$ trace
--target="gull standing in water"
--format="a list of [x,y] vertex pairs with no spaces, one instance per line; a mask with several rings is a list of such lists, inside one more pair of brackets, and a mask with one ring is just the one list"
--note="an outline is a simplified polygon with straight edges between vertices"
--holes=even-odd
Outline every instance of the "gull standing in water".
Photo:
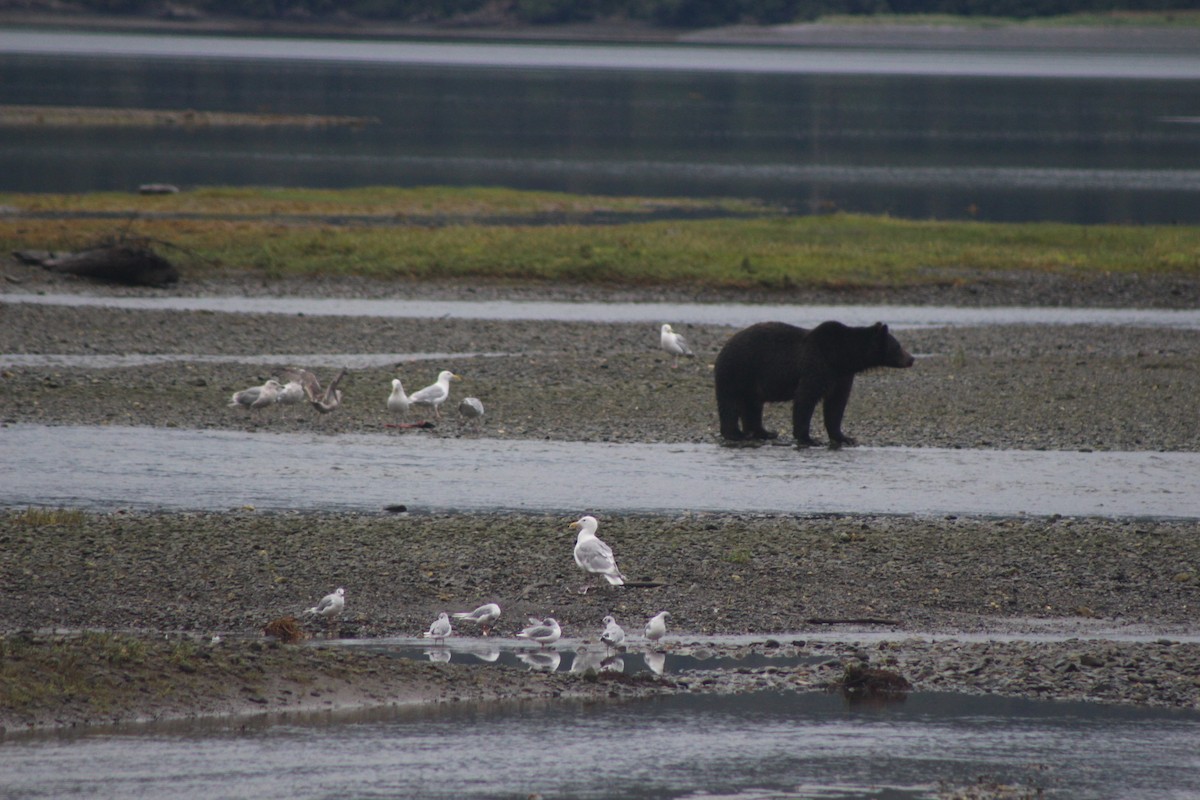
[[[586,515],[569,525],[572,529],[578,527],[579,531],[573,553],[576,564],[590,574],[600,574],[612,585],[624,585],[624,578],[616,564],[611,547],[597,537],[595,533],[598,528],[598,521],[590,515]],[[590,585],[585,585],[579,592],[584,595],[590,589]]]
[[432,407],[436,417],[440,419],[439,407],[449,398],[450,391],[449,386],[450,382],[462,378],[447,370],[442,370],[436,382],[416,392],[409,397],[410,403],[414,405]]
[[289,382],[294,381],[300,384],[306,397],[315,410],[323,414],[329,413],[336,409],[340,404],[343,394],[337,387],[348,371],[343,367],[331,384],[323,389],[319,381],[313,373],[305,369],[291,368],[281,371],[280,376]]
[[345,589],[339,586],[335,591],[325,596],[313,607],[307,609],[305,613],[318,615],[324,618],[327,624],[335,617],[341,614],[344,609],[345,603]]
[[457,612],[452,615],[456,618],[473,622],[479,625],[483,636],[488,636],[493,622],[500,616],[501,612],[500,606],[492,602],[481,606],[470,612]]
[[447,612],[441,612],[437,620],[432,623],[428,631],[422,635],[426,638],[433,638],[435,641],[444,642],[445,638],[451,635],[452,629]]
[[674,333],[670,324],[665,323],[661,325],[660,340],[660,348],[673,356],[673,368],[677,367],[679,356],[695,356],[682,335]]
[[232,407],[240,406],[252,409],[260,408],[271,405],[279,401],[279,394],[283,386],[274,379],[269,379],[262,385],[248,388],[234,393],[228,405]]
[[669,612],[664,611],[657,614],[648,621],[644,630],[644,635],[646,639],[656,643],[666,635],[666,627],[665,618],[671,616]]
[[606,616],[603,620],[605,627],[599,638],[606,646],[606,651],[610,651],[614,648],[618,647],[625,641],[625,632],[616,622],[614,617],[610,616]]
[[535,641],[545,647],[558,641],[561,636],[561,628],[558,622],[552,617],[548,617],[540,621],[534,618],[530,618],[530,625],[516,634],[517,638],[521,638]]

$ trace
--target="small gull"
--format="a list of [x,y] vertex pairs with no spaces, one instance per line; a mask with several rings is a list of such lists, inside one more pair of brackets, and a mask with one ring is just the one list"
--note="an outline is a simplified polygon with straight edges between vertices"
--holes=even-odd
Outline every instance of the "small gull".
[[340,404],[343,394],[337,387],[347,373],[347,369],[343,368],[328,387],[322,388],[320,382],[312,372],[302,368],[291,368],[280,371],[280,377],[289,382],[295,381],[300,384],[307,399],[314,409],[323,414],[329,413],[336,409]]
[[274,404],[279,401],[279,394],[283,386],[273,378],[259,386],[251,387],[234,393],[228,405],[232,407],[260,408]]
[[663,638],[666,633],[666,625],[665,618],[671,616],[669,612],[663,611],[652,617],[647,623],[644,630],[644,635],[646,639],[656,643]]
[[[590,515],[586,515],[569,525],[572,529],[578,527],[579,531],[573,553],[576,563],[589,574],[601,574],[610,585],[624,585],[624,578],[616,564],[611,547],[597,537],[595,533],[598,528],[598,521]],[[585,594],[591,586],[584,586],[579,592]]]
[[468,612],[456,612],[452,615],[457,619],[465,620],[473,622],[479,625],[483,635],[488,637],[493,622],[500,616],[501,612],[499,605],[492,603],[488,603],[480,606],[472,611]]
[[440,418],[439,406],[449,398],[450,391],[449,385],[452,380],[460,380],[461,378],[448,370],[444,370],[439,373],[437,381],[433,384],[422,389],[410,395],[409,400],[412,405],[432,407],[436,417]]
[[660,348],[673,356],[673,367],[677,367],[679,356],[695,356],[682,335],[674,333],[670,324],[665,323],[661,326],[660,341]]
[[516,634],[517,638],[521,638],[535,641],[545,647],[558,641],[561,636],[561,627],[554,618],[548,617],[543,620],[530,619],[531,624]]
[[605,627],[599,638],[606,646],[606,650],[610,651],[611,649],[619,647],[625,640],[625,632],[616,622],[613,616],[606,616],[603,620]]
[[292,380],[286,383],[280,391],[277,400],[278,403],[284,405],[293,405],[305,399],[305,393],[303,387],[300,382]]
[[317,604],[317,605],[306,610],[306,613],[319,615],[327,620],[327,621],[341,614],[344,609],[345,603],[345,592],[344,588],[340,587],[333,592],[323,597]]
[[437,620],[432,623],[428,631],[422,635],[426,638],[432,638],[436,641],[444,642],[445,638],[451,635],[452,629],[447,612],[441,612]]
[[391,381],[392,390],[387,400],[387,410],[403,415],[407,414],[411,406],[411,400],[404,390],[401,380],[396,378]]
[[477,421],[484,416],[484,408],[482,403],[478,398],[472,397],[466,397],[458,404],[458,412],[463,419]]

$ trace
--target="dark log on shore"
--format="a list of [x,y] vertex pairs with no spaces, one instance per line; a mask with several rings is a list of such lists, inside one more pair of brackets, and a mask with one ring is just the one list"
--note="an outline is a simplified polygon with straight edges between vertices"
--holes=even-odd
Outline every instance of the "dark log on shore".
[[163,287],[176,283],[179,279],[179,272],[170,262],[148,248],[124,244],[104,247],[66,254],[47,254],[42,258],[29,250],[15,254],[17,258],[27,263],[38,264],[54,272],[64,273],[99,281],[126,285]]

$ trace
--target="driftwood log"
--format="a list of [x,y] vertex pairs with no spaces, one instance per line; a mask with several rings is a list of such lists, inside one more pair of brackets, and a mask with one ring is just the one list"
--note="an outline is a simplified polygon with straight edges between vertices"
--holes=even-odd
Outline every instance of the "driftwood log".
[[138,286],[163,287],[176,283],[179,279],[179,273],[172,263],[148,248],[129,244],[120,244],[65,254],[22,251],[14,254],[21,262],[39,265],[53,272],[63,273],[104,282]]

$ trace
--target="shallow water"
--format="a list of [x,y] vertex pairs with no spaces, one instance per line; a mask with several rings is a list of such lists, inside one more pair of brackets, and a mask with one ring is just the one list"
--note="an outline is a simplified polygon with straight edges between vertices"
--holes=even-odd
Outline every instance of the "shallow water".
[[393,366],[408,362],[462,358],[498,357],[512,354],[473,352],[454,353],[442,352],[397,353],[247,354],[192,354],[188,353],[124,354],[42,354],[8,353],[0,354],[0,366],[75,369],[110,369],[149,366],[181,362],[215,364],[239,363],[244,364],[289,366],[300,364],[315,368],[320,367],[358,369]]
[[159,296],[135,297],[105,297],[77,294],[48,294],[0,293],[1,302],[146,310],[199,311],[295,315],[403,318],[448,318],[507,321],[518,320],[546,320],[579,322],[709,324],[741,327],[762,321],[781,320],[808,327],[833,318],[849,325],[867,325],[881,320],[898,329],[1000,325],[1099,325],[1200,330],[1200,309],[1178,310],[1148,309],[1018,307],[968,308],[944,306],[799,305],[714,303],[587,303],[540,301],[455,301],[337,298],[185,297]]
[[176,509],[378,510],[400,503],[412,510],[494,511],[499,510],[640,512],[721,511],[734,512],[1103,516],[1200,518],[1199,453],[1022,451],[898,448],[795,449],[790,447],[727,448],[712,444],[612,444],[476,438],[440,439],[419,433],[322,435],[149,428],[18,425],[4,428],[0,446],[0,505],[97,508]]
[[335,797],[524,798],[538,793],[547,798],[910,798],[931,796],[941,782],[967,786],[984,774],[997,781],[1047,789],[1049,796],[1070,798],[1195,797],[1200,791],[1200,714],[941,694],[915,694],[897,703],[853,704],[834,694],[755,693],[728,697],[683,695],[615,704],[575,703],[450,707],[296,718],[276,724],[162,726],[10,741],[0,748],[5,796],[33,798],[84,795],[94,798],[331,798]]

